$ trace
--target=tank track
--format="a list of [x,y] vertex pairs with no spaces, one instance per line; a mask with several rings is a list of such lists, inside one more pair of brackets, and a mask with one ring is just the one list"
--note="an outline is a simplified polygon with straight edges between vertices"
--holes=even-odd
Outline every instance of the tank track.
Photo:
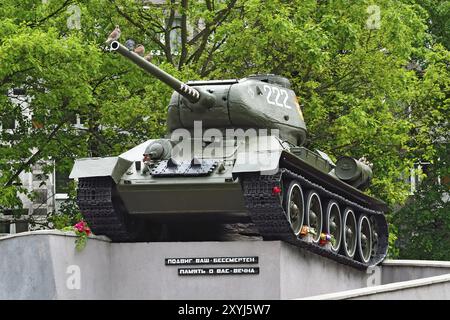
[[[281,240],[319,255],[358,269],[363,270],[376,265],[382,261],[386,255],[388,244],[388,233],[386,220],[383,212],[369,209],[349,200],[338,194],[331,192],[322,186],[312,182],[301,175],[284,168],[281,168],[279,172],[273,175],[247,174],[240,175],[246,207],[253,222],[265,240]],[[341,206],[344,205],[353,208],[357,219],[360,214],[364,213],[375,220],[376,229],[378,236],[376,253],[372,256],[368,263],[363,263],[339,253],[335,253],[319,245],[300,239],[294,234],[288,221],[282,203],[280,195],[276,195],[272,194],[273,187],[282,185],[283,180],[291,180],[296,179],[304,189],[314,189],[322,197],[336,200]]]
[[115,184],[111,177],[95,177],[93,178],[80,178],[78,184],[77,203],[82,214],[94,234],[105,235],[115,242],[126,242],[135,240],[136,234],[130,231],[132,228],[132,221],[126,217],[126,211],[119,198],[115,196],[116,190]]

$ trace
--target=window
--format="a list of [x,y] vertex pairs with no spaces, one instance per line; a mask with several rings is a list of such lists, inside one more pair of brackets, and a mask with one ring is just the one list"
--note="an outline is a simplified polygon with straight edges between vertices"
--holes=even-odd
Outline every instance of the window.
[[36,195],[36,197],[34,200],[34,204],[47,204],[48,194],[48,193],[47,189],[39,189],[34,191]]
[[1,213],[6,216],[14,216],[19,217],[23,215],[28,215],[28,209],[26,208],[22,208],[24,209],[4,209],[3,212],[0,212]]
[[10,223],[8,222],[0,222],[0,234],[5,234],[10,233]]
[[429,162],[420,162],[414,164],[414,169],[411,169],[410,178],[409,176],[410,190],[410,194],[412,194],[416,191],[417,187],[421,182],[423,178],[422,175],[428,173],[431,165]]
[[3,120],[2,118],[1,125],[3,130],[11,129],[15,129],[16,127],[15,119],[13,118],[4,118]]
[[56,165],[55,176],[55,183],[56,193],[68,193],[69,189],[68,185],[70,181],[69,177],[70,171],[67,169],[65,170],[57,166]]
[[22,96],[26,95],[26,90],[23,88],[14,88],[13,91],[13,95],[17,96],[22,95]]
[[75,125],[77,124],[77,115],[74,113],[70,113],[68,117],[68,122]]
[[15,223],[16,233],[26,232],[29,231],[28,228],[28,222],[17,222]]
[[48,215],[47,214],[47,209],[45,208],[35,208],[37,209],[33,209],[33,215],[44,216]]
[[49,176],[44,174],[33,174],[33,181],[36,182],[45,181],[49,179]]
[[37,163],[33,165],[32,168],[33,171],[42,171],[45,164],[43,163]]

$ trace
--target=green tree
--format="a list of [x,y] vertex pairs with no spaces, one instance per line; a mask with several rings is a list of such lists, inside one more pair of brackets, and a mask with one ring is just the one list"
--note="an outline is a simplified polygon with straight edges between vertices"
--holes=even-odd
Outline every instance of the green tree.
[[410,259],[449,260],[450,237],[450,201],[449,196],[450,184],[449,135],[449,109],[450,105],[449,94],[450,83],[449,62],[450,54],[442,45],[436,44],[428,54],[426,61],[427,65],[421,83],[421,89],[417,90],[416,101],[418,108],[414,108],[410,114],[415,124],[411,144],[414,153],[418,160],[430,163],[425,174],[421,174],[423,180],[418,185],[417,191],[408,200],[405,206],[395,213],[392,220],[397,230],[398,240],[396,244],[399,258]]
[[426,178],[419,186],[413,198],[409,199],[406,205],[393,215],[393,222],[397,228],[398,238],[396,245],[398,249],[398,257],[403,259],[434,260],[450,260],[450,214],[449,216],[450,209],[449,192],[450,180],[448,147],[442,143],[436,152],[440,163],[439,168],[442,170],[431,170]]
[[[208,79],[239,78],[255,73],[274,73],[284,75],[290,79],[302,105],[309,132],[308,146],[325,151],[335,158],[341,155],[366,156],[374,165],[374,178],[369,193],[386,201],[391,205],[402,203],[408,197],[409,185],[400,177],[407,176],[416,161],[436,159],[438,147],[430,136],[431,130],[437,130],[436,122],[446,118],[447,104],[443,104],[448,86],[448,48],[439,44],[440,40],[445,44],[446,34],[434,32],[446,24],[447,6],[430,1],[395,0],[360,1],[338,0],[328,1],[306,0],[284,1],[280,0],[168,1],[163,5],[146,5],[134,0],[24,1],[3,0],[0,10],[0,90],[4,92],[15,87],[24,87],[31,98],[30,106],[34,118],[30,119],[5,96],[0,96],[0,114],[3,119],[15,120],[19,125],[12,133],[3,132],[0,140],[9,142],[0,147],[0,207],[18,206],[17,191],[25,192],[18,184],[18,175],[40,159],[53,159],[69,169],[76,157],[116,155],[147,139],[162,136],[165,132],[165,110],[171,90],[117,55],[109,53],[104,41],[117,23],[122,29],[121,41],[132,39],[153,51],[154,62],[181,79]],[[68,23],[74,14],[74,4],[79,8],[80,19],[79,30]],[[84,121],[84,128],[75,128],[70,124],[74,115],[79,115]]]
[[450,1],[432,0],[414,0],[409,2],[417,3],[420,6],[427,11],[427,23],[429,27],[428,30],[432,37],[435,42],[444,45],[447,50],[450,49]]
[[[310,135],[309,145],[313,148],[319,148],[336,156],[343,155],[366,156],[374,163],[375,177],[370,192],[392,204],[405,201],[410,187],[398,178],[409,171],[418,157],[409,151],[415,147],[410,135],[415,125],[407,111],[415,104],[417,88],[422,93],[421,80],[415,71],[406,68],[414,57],[423,57],[427,51],[427,14],[420,6],[405,2],[384,0],[378,2],[381,19],[380,24],[368,28],[368,23],[373,15],[369,9],[371,1],[342,1],[320,2],[311,0],[301,1],[227,1],[221,2],[171,1],[165,6],[154,6],[147,8],[122,0],[112,0],[120,19],[120,25],[129,23],[138,34],[145,34],[150,48],[160,48],[166,61],[178,69],[196,78],[223,78],[244,77],[249,74],[266,72],[284,75],[291,79],[302,103]],[[187,24],[196,26],[201,19],[206,27],[198,31],[190,40],[185,38],[187,31]],[[161,42],[161,38],[167,39],[173,31],[179,32],[180,40],[175,51],[171,43]],[[175,23],[174,11],[180,13],[179,24]]]
[[[18,204],[17,191],[27,192],[20,187],[19,175],[23,172],[28,172],[40,159],[54,159],[80,155],[77,151],[83,148],[83,139],[73,139],[74,131],[71,124],[76,114],[87,112],[88,104],[93,98],[89,81],[100,65],[100,52],[94,47],[86,44],[81,33],[73,32],[58,28],[50,22],[50,17],[59,10],[54,6],[36,8],[30,1],[16,3],[12,2],[0,5],[0,80],[0,91],[4,93],[0,97],[0,115],[2,122],[17,123],[13,131],[2,130],[0,134],[0,176],[0,207],[13,207]],[[22,88],[26,93],[13,102],[11,88]]]

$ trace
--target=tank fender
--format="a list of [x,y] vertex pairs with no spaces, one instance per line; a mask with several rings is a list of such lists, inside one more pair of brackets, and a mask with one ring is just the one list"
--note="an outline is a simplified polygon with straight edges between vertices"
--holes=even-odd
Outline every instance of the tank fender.
[[232,171],[233,175],[248,172],[274,172],[278,170],[279,162],[281,155],[284,150],[278,138],[274,136],[258,136],[254,137],[249,137],[248,143],[240,142],[237,149],[236,160]]
[[147,146],[151,143],[157,140],[159,140],[157,139],[150,139],[121,154],[119,156],[120,158],[131,161],[140,161],[143,159],[143,155],[145,151]]
[[104,158],[84,158],[76,160],[71,172],[69,178],[73,179],[77,178],[100,177],[111,176],[116,183],[118,183],[123,175],[129,168],[132,163],[132,161],[127,160],[120,157],[106,157]]

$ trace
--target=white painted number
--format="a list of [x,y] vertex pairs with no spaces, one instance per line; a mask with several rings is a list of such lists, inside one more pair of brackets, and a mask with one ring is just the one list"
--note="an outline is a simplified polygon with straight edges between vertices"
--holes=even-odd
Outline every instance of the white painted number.
[[272,105],[275,105],[275,102],[272,102],[270,99],[272,92],[272,90],[270,86],[266,85],[263,86],[265,92],[266,90],[268,94],[266,98],[267,102],[268,103]]
[[[267,92],[266,100],[268,104],[275,105],[280,107],[284,107],[288,109],[289,109],[293,108],[287,103],[289,97],[288,93],[286,89],[281,89],[277,87],[273,87],[268,85],[264,85],[264,91]],[[272,94],[276,95],[274,100],[273,101],[271,100]],[[284,97],[283,101],[281,102],[280,103],[280,98],[281,98]]]
[[287,104],[287,101],[289,97],[288,98],[288,94],[287,90],[281,89],[282,96],[283,94],[285,98],[284,97],[283,103],[284,107],[288,108],[289,109],[293,108],[291,106]]
[[276,92],[276,96],[275,101],[276,105],[281,107],[284,105],[279,102],[280,95],[280,91],[279,88],[275,87],[273,87],[273,91]]

